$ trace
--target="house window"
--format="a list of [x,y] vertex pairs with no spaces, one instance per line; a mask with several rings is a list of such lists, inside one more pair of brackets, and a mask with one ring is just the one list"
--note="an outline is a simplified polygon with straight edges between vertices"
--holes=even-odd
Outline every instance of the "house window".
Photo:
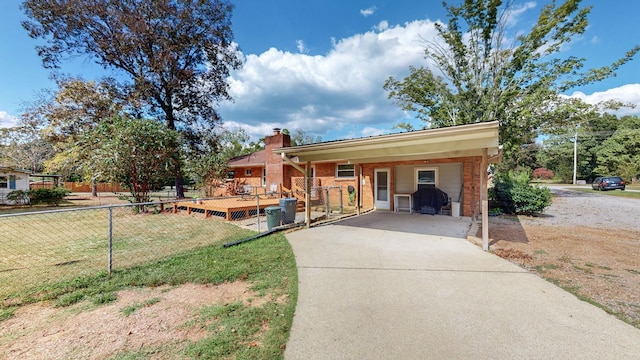
[[355,176],[355,165],[353,164],[339,164],[337,165],[336,176],[338,178],[351,178]]
[[250,170],[252,169],[245,169],[245,176],[251,176],[252,171]]
[[262,186],[266,186],[266,168],[263,168],[262,171]]
[[4,188],[4,189],[8,188],[8,177],[6,176],[0,176],[0,188]]
[[232,170],[227,172],[227,179],[234,179],[235,175],[235,171]]
[[423,188],[434,188],[438,186],[437,169],[433,168],[418,168],[416,170],[415,185],[416,183],[415,189],[419,190]]
[[14,175],[9,175],[9,189],[16,189],[16,176]]

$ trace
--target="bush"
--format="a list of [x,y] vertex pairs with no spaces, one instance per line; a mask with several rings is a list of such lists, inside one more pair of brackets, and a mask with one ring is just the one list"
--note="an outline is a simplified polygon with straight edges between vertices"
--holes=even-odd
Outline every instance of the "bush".
[[545,168],[536,168],[533,172],[533,178],[536,179],[549,180],[553,178],[554,176],[554,172]]
[[537,185],[532,186],[529,183],[531,179],[528,172],[519,172],[517,173],[509,172],[506,174],[498,174],[494,179],[494,187],[490,189],[489,194],[492,207],[497,207],[502,209],[505,213],[531,215],[542,213],[552,203],[551,193],[548,188]]
[[9,200],[18,205],[22,205],[28,203],[29,201],[28,191],[20,190],[13,190],[7,194],[6,199]]
[[69,194],[71,191],[65,188],[61,187],[57,187],[52,189],[44,188],[33,189],[28,191],[29,200],[32,205],[42,204],[57,205],[63,200],[65,196]]

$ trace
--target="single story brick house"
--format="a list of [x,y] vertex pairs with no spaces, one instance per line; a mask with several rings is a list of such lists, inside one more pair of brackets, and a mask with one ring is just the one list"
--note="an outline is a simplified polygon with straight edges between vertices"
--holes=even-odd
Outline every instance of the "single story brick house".
[[[265,149],[230,161],[233,177],[249,185],[275,191],[280,187],[306,190],[306,199],[311,199],[313,187],[341,186],[345,204],[350,190],[356,192],[356,205],[358,212],[362,209],[395,210],[399,208],[410,210],[415,204],[411,204],[411,195],[424,188],[436,188],[447,194],[451,202],[458,206],[452,207],[454,216],[467,216],[477,218],[482,214],[483,220],[488,220],[487,183],[487,170],[489,162],[499,162],[501,151],[498,141],[498,121],[407,132],[394,134],[326,142],[292,147],[289,136],[274,128],[274,134],[265,138]],[[307,223],[311,207],[307,206]],[[483,233],[488,228],[483,225]]]
[[7,194],[15,190],[19,190],[28,191],[30,187],[29,180],[30,171],[26,170],[0,166],[0,204],[5,204],[10,205],[14,203],[6,199]]

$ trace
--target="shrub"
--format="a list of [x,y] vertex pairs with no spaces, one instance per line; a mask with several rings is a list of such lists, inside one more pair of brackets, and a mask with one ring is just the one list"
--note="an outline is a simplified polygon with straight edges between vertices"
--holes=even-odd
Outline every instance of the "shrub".
[[530,185],[530,173],[522,171],[517,173],[509,172],[505,174],[498,174],[494,179],[494,187],[490,189],[489,194],[492,207],[499,207],[506,213],[532,215],[542,213],[545,209],[551,205],[552,200],[550,191],[548,188],[537,185]]
[[7,194],[6,199],[9,200],[18,205],[22,205],[28,203],[29,199],[28,192],[23,190],[13,190]]
[[534,179],[551,180],[554,176],[554,172],[545,168],[537,168],[533,171],[532,175]]
[[32,205],[43,204],[58,205],[71,191],[65,188],[61,187],[57,187],[52,189],[44,188],[33,189],[28,191],[29,200]]

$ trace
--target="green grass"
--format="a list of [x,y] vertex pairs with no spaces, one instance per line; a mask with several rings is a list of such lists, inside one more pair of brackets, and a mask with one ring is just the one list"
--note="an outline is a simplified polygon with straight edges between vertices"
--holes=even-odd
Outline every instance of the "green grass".
[[593,274],[593,272],[590,268],[586,268],[580,267],[580,266],[576,264],[572,264],[572,267],[577,270],[581,271],[587,274]]
[[[589,188],[584,188],[572,187],[569,189],[576,191],[584,192],[589,193],[595,193],[603,195],[618,197],[640,199],[640,192],[635,192],[616,190],[600,191]],[[629,189],[633,189],[630,186]]]
[[535,271],[539,273],[543,273],[548,270],[552,270],[560,268],[559,267],[559,265],[555,264],[542,264],[544,265],[539,265],[534,267]]
[[[27,289],[36,294],[36,288],[67,280],[72,280],[108,271],[108,209],[89,209],[88,210],[5,217],[0,217],[0,255],[0,299],[12,299],[17,292]],[[112,269],[118,270],[169,257],[193,249],[248,237],[255,233],[215,218],[205,219],[203,214],[179,215],[165,212],[156,214],[136,214],[130,206],[113,209],[112,226],[113,249],[112,254]]]
[[136,311],[142,308],[150,306],[161,301],[161,299],[159,298],[153,298],[141,303],[135,303],[122,309],[123,315],[128,316],[132,314]]
[[[36,289],[25,289],[16,294],[11,305],[0,307],[0,319],[10,318],[18,306],[30,302],[48,300],[60,306],[65,306],[85,301],[98,305],[114,301],[118,290],[166,285],[178,285],[186,283],[217,284],[241,280],[251,284],[251,289],[260,295],[283,300],[275,302],[268,302],[262,306],[248,306],[240,303],[211,305],[202,309],[197,322],[207,329],[208,336],[202,340],[185,344],[142,349],[136,352],[124,352],[114,355],[116,359],[136,359],[155,358],[160,355],[177,358],[281,359],[288,338],[297,299],[297,275],[293,253],[283,234],[274,234],[236,247],[223,248],[221,239],[214,244],[185,251],[177,255],[115,271],[110,276],[105,272],[73,278],[41,286]],[[125,311],[136,311],[135,307]]]

